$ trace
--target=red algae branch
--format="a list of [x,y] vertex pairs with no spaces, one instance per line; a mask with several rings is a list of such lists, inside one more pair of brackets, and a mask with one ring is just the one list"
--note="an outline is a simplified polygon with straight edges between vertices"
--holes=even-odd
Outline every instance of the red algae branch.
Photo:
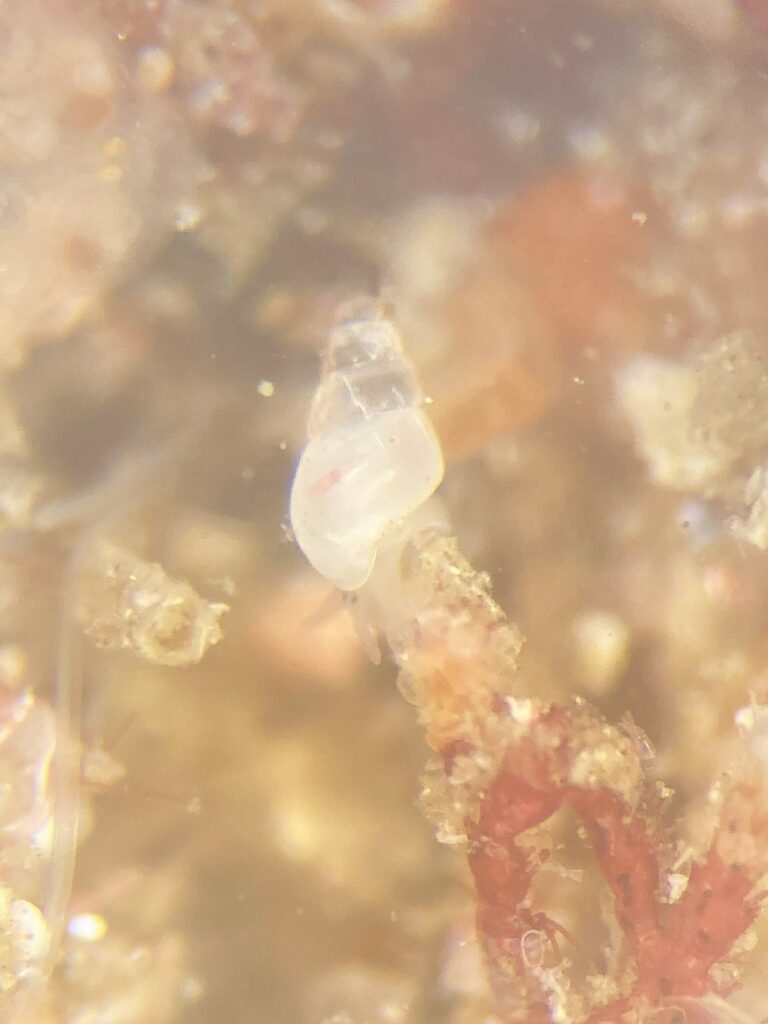
[[[728,996],[740,985],[735,946],[759,916],[768,864],[768,789],[764,771],[749,750],[712,785],[709,839],[688,857],[688,871],[672,870],[681,848],[670,809],[673,793],[659,780],[652,755],[635,728],[614,725],[581,698],[551,703],[526,690],[525,669],[517,669],[522,638],[491,597],[489,578],[473,570],[442,523],[420,522],[394,511],[392,523],[375,538],[373,570],[356,590],[359,622],[383,633],[400,671],[400,688],[417,710],[428,743],[438,756],[425,784],[425,804],[442,840],[463,846],[475,884],[478,933],[500,1012],[505,1023],[631,1024],[658,1020],[685,1000]],[[561,846],[551,820],[567,808],[577,817],[579,837],[591,849],[596,872],[587,889],[598,911],[615,922],[610,939],[595,954],[582,951],[555,909],[537,907],[536,886],[542,872],[557,869]],[[353,502],[354,485],[331,479],[323,492],[353,537],[364,527],[365,506]],[[325,543],[327,512],[322,516],[294,490],[294,516],[301,501],[302,537],[311,537],[310,552]],[[402,451],[386,468],[387,492],[372,484],[386,506],[419,453]],[[354,456],[360,479],[378,472],[375,460],[358,451]],[[343,426],[334,421],[326,430],[334,432],[341,456]]]

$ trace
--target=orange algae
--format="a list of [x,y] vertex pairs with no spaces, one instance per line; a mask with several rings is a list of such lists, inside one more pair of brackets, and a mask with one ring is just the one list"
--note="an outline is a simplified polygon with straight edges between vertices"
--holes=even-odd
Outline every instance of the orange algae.
[[541,306],[551,318],[559,336],[566,348],[590,344],[613,348],[637,347],[643,336],[643,316],[638,294],[627,273],[630,265],[641,258],[647,246],[649,198],[617,178],[575,171],[536,182],[499,212],[491,229],[496,245],[516,274],[527,281]]
[[499,257],[498,247],[488,244],[488,233],[481,233],[482,255],[459,290],[448,299],[445,316],[453,357],[435,371],[433,416],[449,462],[481,451],[496,438],[536,421],[552,408],[561,391],[563,376],[562,360],[556,347],[550,317]]

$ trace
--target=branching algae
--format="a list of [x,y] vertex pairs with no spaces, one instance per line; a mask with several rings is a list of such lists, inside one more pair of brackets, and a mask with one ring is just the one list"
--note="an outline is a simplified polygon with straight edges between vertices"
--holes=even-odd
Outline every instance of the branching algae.
[[[439,444],[421,408],[418,388],[394,325],[384,310],[368,308],[340,324],[325,355],[322,382],[313,406],[310,439],[297,469],[291,501],[292,526],[309,562],[337,586],[353,592],[359,627],[383,635],[400,672],[400,689],[414,705],[436,757],[425,778],[423,800],[442,840],[463,847],[475,884],[477,932],[502,1022],[590,1024],[699,1024],[747,1019],[728,1000],[740,987],[739,957],[750,947],[750,929],[760,913],[768,864],[768,777],[760,759],[759,726],[766,711],[753,705],[736,716],[742,731],[709,794],[706,823],[696,848],[669,824],[672,791],[657,779],[651,746],[629,720],[617,726],[579,697],[552,704],[527,691],[524,671],[516,667],[523,639],[492,598],[488,577],[474,570],[449,534],[445,514],[432,495],[443,474]],[[591,951],[563,925],[546,893],[567,870],[558,838],[569,815],[592,875],[586,888],[593,920],[604,924],[605,940]]]

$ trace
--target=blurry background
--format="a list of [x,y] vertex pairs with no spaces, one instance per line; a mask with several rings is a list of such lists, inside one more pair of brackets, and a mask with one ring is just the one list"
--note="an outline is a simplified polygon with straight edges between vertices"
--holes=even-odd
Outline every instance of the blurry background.
[[[465,551],[493,576],[498,600],[528,638],[522,668],[538,696],[582,693],[617,721],[628,711],[656,745],[683,820],[713,775],[736,709],[765,690],[767,591],[759,482],[744,486],[768,454],[765,279],[768,268],[768,17],[759,0],[281,0],[5,0],[0,10],[0,545],[0,628],[6,685],[28,685],[55,705],[61,623],[74,619],[82,644],[85,834],[78,855],[72,913],[95,915],[71,930],[51,997],[51,1021],[116,1024],[229,1021],[233,1024],[473,1024],[492,1020],[472,934],[472,895],[461,857],[438,845],[416,802],[426,749],[389,664],[368,665],[340,598],[304,564],[285,529],[286,496],[318,370],[317,356],[341,300],[379,290],[393,300],[449,460],[444,494]],[[189,612],[178,658],[123,632],[105,580],[128,586],[146,572],[151,593],[185,580]],[[766,1011],[756,971],[742,1001]],[[565,916],[574,894],[559,880]]]

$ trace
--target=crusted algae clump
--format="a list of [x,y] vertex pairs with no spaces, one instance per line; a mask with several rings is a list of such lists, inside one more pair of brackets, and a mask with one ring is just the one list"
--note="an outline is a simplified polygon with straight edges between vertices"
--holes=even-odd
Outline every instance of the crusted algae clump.
[[751,330],[740,330],[725,335],[705,351],[694,366],[697,380],[696,396],[691,409],[691,426],[695,438],[710,451],[718,453],[724,465],[729,465],[746,456],[765,451],[768,446],[768,359],[764,350],[764,339]]
[[681,490],[705,487],[724,475],[730,461],[730,452],[712,438],[704,436],[701,429],[694,426],[693,410],[701,405],[699,394],[701,383],[696,367],[652,356],[640,356],[622,370],[618,383],[619,404],[632,429],[637,452],[646,463],[655,482],[665,487]]
[[34,983],[42,978],[42,967],[49,940],[49,930],[42,913],[36,905],[29,901],[16,898],[9,888],[1,888],[0,893],[0,1006],[5,1020],[19,994],[19,983]]
[[418,705],[430,746],[440,751],[447,742],[464,741],[476,747],[493,748],[486,733],[496,725],[492,711],[498,699],[514,694],[517,659],[522,646],[522,637],[517,627],[509,623],[490,593],[488,575],[475,571],[460,551],[455,538],[434,536],[427,533],[414,541],[406,573],[408,596],[414,611],[415,632],[412,627],[389,639],[401,668],[401,689],[412,692],[412,701]]
[[742,330],[722,336],[695,359],[681,362],[646,355],[634,360],[623,370],[619,380],[619,402],[632,427],[638,452],[646,461],[654,479],[663,486],[680,490],[709,487],[722,492],[733,478],[740,475],[742,464],[763,456],[768,446],[768,371],[760,337],[750,330]]
[[90,564],[80,595],[79,616],[86,634],[99,648],[128,650],[152,663],[176,667],[198,663],[209,648],[221,639],[220,617],[228,608],[226,604],[206,602],[187,582],[171,579],[159,564],[145,562],[125,550],[104,543]]

